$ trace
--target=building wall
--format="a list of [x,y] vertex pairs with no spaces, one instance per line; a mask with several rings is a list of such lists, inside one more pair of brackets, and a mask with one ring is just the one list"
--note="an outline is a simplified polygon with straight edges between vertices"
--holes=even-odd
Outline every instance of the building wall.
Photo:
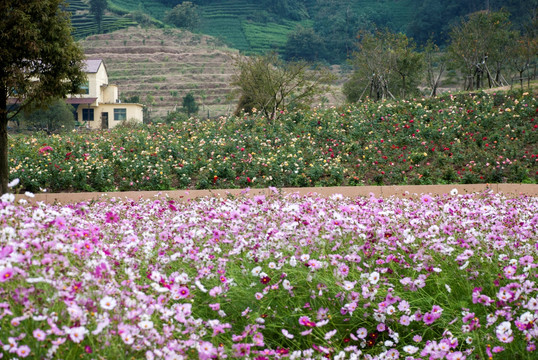
[[110,85],[106,86],[102,86],[101,88],[102,92],[102,97],[100,101],[103,103],[116,103],[119,96],[118,91],[118,87],[115,85]]
[[102,97],[102,85],[108,85],[108,76],[104,65],[102,63],[97,72],[98,73],[92,74],[94,78],[90,80],[90,76],[88,78],[90,81],[90,97],[98,97],[96,106],[100,103],[106,101]]
[[102,129],[103,124],[102,119],[102,114],[106,111],[108,114],[108,128],[111,129],[121,124],[124,120],[115,120],[114,115],[114,109],[125,109],[125,120],[128,121],[133,121],[141,124],[143,121],[143,105],[139,104],[123,103],[116,104],[102,104],[98,107],[84,105],[79,107],[77,110],[77,119],[80,123],[84,123],[83,118],[83,109],[94,109],[94,120],[85,122],[85,127],[92,129]]

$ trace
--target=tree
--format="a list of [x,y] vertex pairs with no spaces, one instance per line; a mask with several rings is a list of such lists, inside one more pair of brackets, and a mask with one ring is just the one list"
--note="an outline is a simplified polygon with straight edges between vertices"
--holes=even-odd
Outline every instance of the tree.
[[16,1],[0,1],[0,44],[0,113],[0,193],[6,193],[9,174],[7,124],[19,112],[32,105],[45,104],[52,99],[65,96],[69,93],[75,93],[86,80],[86,76],[82,69],[84,57],[83,50],[73,41],[68,13],[62,9],[66,6],[63,0],[38,0]]
[[423,67],[422,55],[416,51],[414,42],[401,33],[396,34],[384,29],[373,34],[363,31],[359,33],[358,51],[354,53],[353,64],[355,69],[350,80],[344,84],[343,91],[348,101],[352,102],[360,100],[366,94],[377,101],[390,97],[395,98],[395,94],[403,97],[416,90]]
[[313,68],[308,62],[284,62],[278,58],[276,54],[272,53],[266,55],[247,58],[243,57],[236,57],[236,71],[232,80],[232,86],[238,87],[239,101],[236,113],[244,112],[252,112],[254,108],[258,110],[270,120],[278,119],[281,111],[288,109],[297,109],[309,107],[315,97],[326,92],[330,84],[335,78],[328,70],[321,68]]
[[438,46],[430,39],[424,48],[424,57],[426,69],[426,81],[431,90],[430,95],[431,97],[435,97],[437,94],[437,90],[441,82],[441,78],[443,74],[446,69],[446,54],[441,52]]
[[46,108],[29,108],[24,112],[19,114],[19,121],[23,123],[28,128],[32,130],[44,131],[50,134],[50,133],[62,130],[70,130],[74,129],[75,121],[74,114],[74,108],[61,99],[57,99]]
[[498,86],[504,83],[501,72],[509,59],[509,47],[517,37],[517,33],[511,30],[507,12],[503,11],[493,12],[481,11],[469,15],[467,19],[452,27],[450,35],[451,40],[448,50],[451,57],[460,68],[465,76],[465,90],[479,89],[484,86],[485,79],[487,79],[489,87]]
[[[510,62],[511,66],[517,73],[521,88],[523,88],[524,74],[525,71],[530,72],[531,66],[536,60],[536,56],[538,52],[538,39],[531,34],[526,34],[512,44]],[[530,73],[527,78],[530,82]]]
[[357,12],[353,10],[352,5],[348,0],[317,0],[317,15],[314,19],[314,31],[325,41],[325,45],[327,52],[331,57],[327,59],[332,63],[344,62],[350,58],[355,47],[356,36],[360,29],[372,28],[373,24],[366,16],[359,16]]
[[165,21],[174,25],[180,28],[183,28],[191,30],[196,28],[199,24],[200,19],[198,13],[197,6],[189,1],[185,1],[180,4],[176,5],[172,10],[167,13],[165,17]]
[[192,93],[188,93],[184,98],[183,96],[183,104],[182,102],[183,109],[187,114],[189,117],[193,114],[197,114],[199,110],[199,106],[196,101],[193,94]]
[[324,43],[320,36],[316,34],[312,28],[306,28],[299,25],[294,31],[289,34],[285,45],[283,57],[284,56],[286,60],[294,60],[317,61],[321,59],[325,56],[325,48]]
[[90,13],[94,15],[96,22],[98,26],[98,32],[101,33],[102,26],[102,21],[104,13],[108,6],[107,0],[89,0],[90,8]]

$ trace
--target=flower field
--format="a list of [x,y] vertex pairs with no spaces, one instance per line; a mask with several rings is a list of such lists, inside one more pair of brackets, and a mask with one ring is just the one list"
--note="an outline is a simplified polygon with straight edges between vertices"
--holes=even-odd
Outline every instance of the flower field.
[[535,96],[527,93],[499,94],[478,93],[473,95],[446,95],[440,98],[378,103],[370,102],[339,108],[286,113],[277,121],[272,122],[257,114],[240,118],[230,117],[208,120],[192,119],[184,123],[150,125],[138,128],[122,128],[109,131],[85,133],[77,132],[59,135],[13,135],[10,140],[10,179],[21,179],[19,191],[102,191],[200,189],[220,188],[372,185],[376,184],[391,185],[443,184],[460,183],[536,183],[538,179],[538,122],[537,118],[538,102]]
[[34,206],[14,204],[14,195],[4,195],[0,200],[1,231],[0,244],[0,354],[3,358],[68,359],[280,359],[535,359],[538,334],[538,242],[538,197],[505,198],[494,193],[427,195],[409,199],[364,197],[355,198],[282,195],[272,187],[273,194],[220,199],[211,197],[181,203],[168,198],[135,201],[111,200],[64,206],[39,204]]

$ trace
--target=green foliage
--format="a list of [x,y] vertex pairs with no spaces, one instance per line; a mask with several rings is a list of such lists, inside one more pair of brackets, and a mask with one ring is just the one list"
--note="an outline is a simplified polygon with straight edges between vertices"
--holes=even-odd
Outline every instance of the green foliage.
[[107,0],[89,0],[90,10],[90,12],[94,17],[98,27],[98,31],[100,34],[101,30],[101,25],[104,13],[107,8],[108,5]]
[[417,87],[421,79],[423,64],[422,54],[416,51],[414,43],[403,34],[395,34],[386,29],[372,34],[368,32],[362,32],[359,36],[359,49],[354,55],[353,63],[355,70],[351,78],[344,86],[343,91],[348,101],[353,102],[361,99],[365,95],[376,100],[380,100],[397,96],[405,98],[409,94],[417,93]]
[[166,117],[165,120],[166,123],[173,123],[187,121],[189,117],[185,112],[177,111],[171,111],[173,112],[169,112]]
[[509,14],[503,10],[498,12],[479,12],[469,15],[467,19],[453,26],[450,35],[450,44],[448,49],[450,56],[465,76],[465,90],[479,89],[485,86],[487,80],[489,87],[502,85],[502,72],[509,58],[508,51],[511,45],[518,36],[517,32],[513,31],[508,20]]
[[33,105],[46,103],[52,98],[64,97],[67,93],[75,93],[85,81],[86,77],[82,70],[84,54],[81,48],[73,41],[68,13],[63,10],[65,3],[60,0],[36,0],[23,2],[0,2],[0,43],[5,45],[0,47],[0,193],[6,192],[9,172],[7,155],[8,143],[6,128],[9,118],[15,115],[14,109],[8,106],[8,99],[16,99],[18,103],[16,109],[20,110]]
[[56,132],[60,130],[64,131],[73,130],[75,125],[74,108],[63,100],[56,100],[46,108],[29,109],[25,112],[18,115],[17,121],[20,122],[20,127],[32,130],[44,131],[48,133]]
[[326,57],[326,52],[324,42],[318,34],[311,28],[306,28],[299,25],[293,32],[288,35],[283,55],[286,60],[294,60],[317,61]]
[[286,63],[279,59],[276,54],[272,53],[267,55],[248,58],[236,57],[237,73],[234,75],[232,85],[238,87],[240,100],[237,108],[236,115],[243,111],[251,113],[255,108],[271,120],[278,118],[286,109],[304,109],[310,107],[315,96],[326,92],[329,84],[335,78],[325,69],[314,69],[306,62],[290,62]]
[[183,111],[185,111],[189,117],[192,115],[197,114],[199,110],[199,106],[196,101],[193,94],[192,93],[188,93],[185,97],[183,97],[182,103]]
[[189,1],[185,1],[175,6],[170,12],[168,12],[165,18],[165,22],[175,25],[177,27],[192,30],[198,26],[200,21],[198,13],[197,6]]

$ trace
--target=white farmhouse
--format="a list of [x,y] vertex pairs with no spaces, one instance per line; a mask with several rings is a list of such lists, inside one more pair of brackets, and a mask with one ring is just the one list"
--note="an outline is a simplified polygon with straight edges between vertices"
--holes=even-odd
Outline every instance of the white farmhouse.
[[81,93],[69,95],[65,102],[74,106],[76,110],[76,119],[79,123],[83,123],[85,127],[92,129],[110,129],[126,121],[131,121],[137,123],[143,123],[143,105],[134,103],[121,103],[118,94],[118,87],[109,83],[107,70],[103,60],[98,59],[96,60],[86,60],[84,70],[87,75],[87,82],[81,89]]

